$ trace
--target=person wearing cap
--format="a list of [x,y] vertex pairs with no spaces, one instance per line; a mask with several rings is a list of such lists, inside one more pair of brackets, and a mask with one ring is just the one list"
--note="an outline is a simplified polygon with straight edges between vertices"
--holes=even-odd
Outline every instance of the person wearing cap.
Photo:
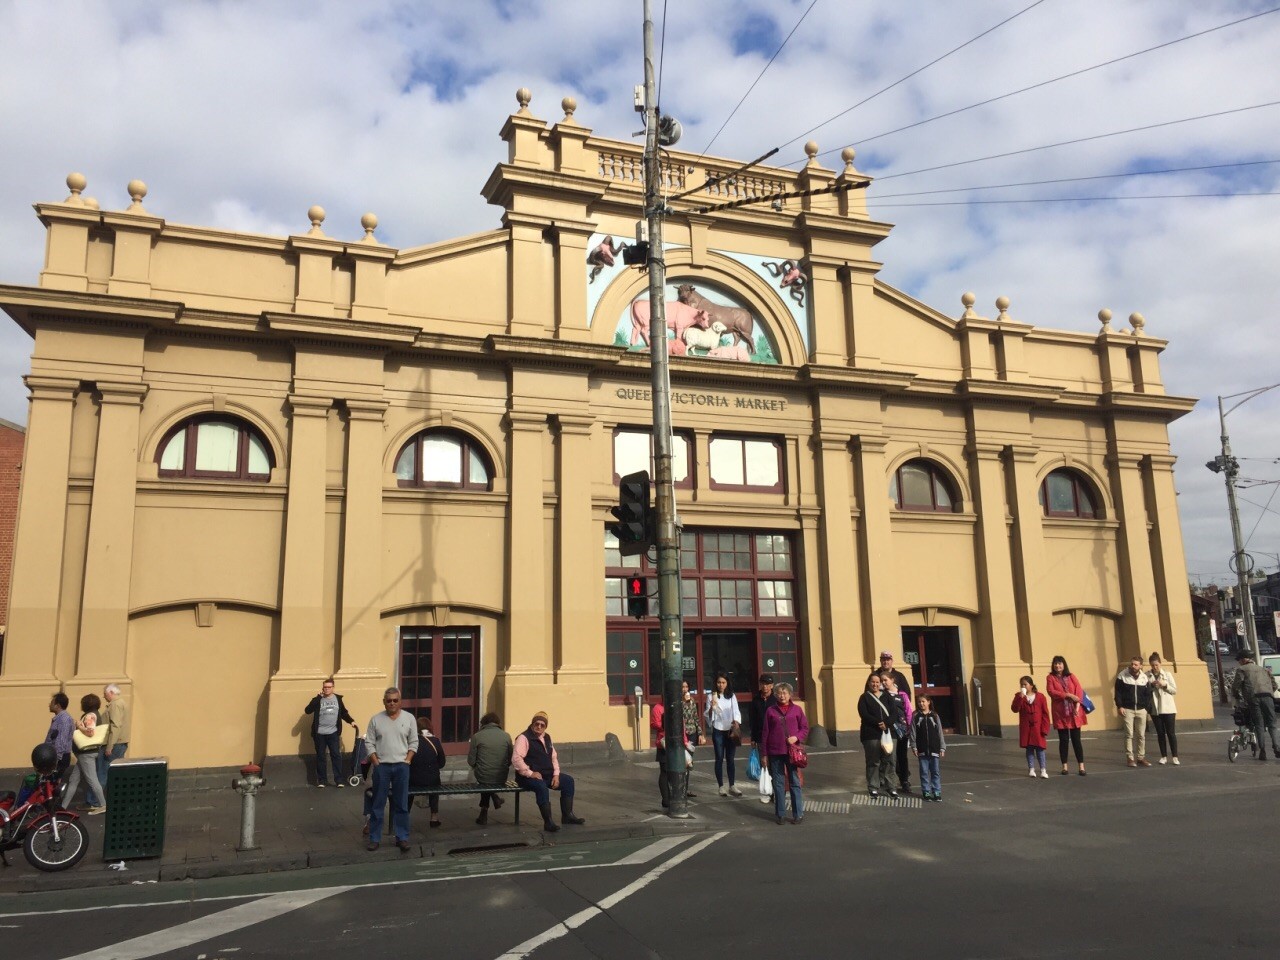
[[1266,760],[1266,742],[1263,737],[1264,728],[1269,734],[1274,755],[1280,760],[1280,747],[1277,743],[1275,728],[1275,711],[1273,698],[1275,683],[1270,673],[1260,665],[1254,662],[1251,654],[1246,651],[1237,655],[1239,666],[1236,670],[1231,692],[1234,700],[1250,710],[1259,745],[1258,760]]
[[[765,716],[770,706],[778,702],[773,694],[774,678],[769,674],[762,674],[758,680],[758,688],[749,707],[749,720],[752,743],[758,752],[761,765],[767,769],[767,757],[763,754],[762,743]],[[769,803],[772,797],[761,795],[760,803]]]
[[513,748],[512,764],[516,772],[515,778],[518,785],[535,792],[538,809],[544,819],[544,830],[555,833],[559,828],[552,818],[549,790],[560,791],[561,824],[580,825],[586,821],[574,814],[574,779],[561,771],[556,751],[547,730],[549,722],[548,713],[539,710],[533,717],[528,728],[516,737]]

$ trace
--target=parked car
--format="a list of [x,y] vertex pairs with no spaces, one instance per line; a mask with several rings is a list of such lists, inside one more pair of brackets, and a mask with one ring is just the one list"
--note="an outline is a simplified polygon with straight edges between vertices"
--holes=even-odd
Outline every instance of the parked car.
[[[1217,644],[1217,652],[1222,655],[1230,655],[1230,649],[1224,641],[1218,639]],[[1211,657],[1214,653],[1213,645],[1214,641],[1211,640],[1205,643],[1203,647],[1203,655]]]

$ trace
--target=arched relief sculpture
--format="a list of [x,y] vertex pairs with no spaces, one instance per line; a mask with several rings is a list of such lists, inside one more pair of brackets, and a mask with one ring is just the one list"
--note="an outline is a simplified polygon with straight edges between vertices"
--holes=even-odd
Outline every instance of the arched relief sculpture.
[[[665,305],[665,340],[669,356],[703,358],[747,363],[778,364],[777,352],[769,332],[756,314],[728,292],[713,285],[691,282],[692,278],[674,278],[667,290]],[[652,334],[650,304],[647,297],[636,297],[619,319],[613,342],[632,350],[648,350]]]

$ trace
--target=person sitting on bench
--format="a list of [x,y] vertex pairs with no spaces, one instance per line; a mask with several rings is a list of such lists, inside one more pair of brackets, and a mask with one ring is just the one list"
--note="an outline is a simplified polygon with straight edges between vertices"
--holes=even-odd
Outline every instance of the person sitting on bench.
[[[499,714],[490,711],[481,718],[480,728],[470,739],[467,761],[473,772],[476,783],[480,786],[505,787],[509,776],[513,750],[512,738],[502,729]],[[498,793],[482,793],[480,799],[480,811],[476,821],[477,825],[486,825],[491,801],[495,810],[500,809],[504,801]]]
[[574,814],[574,779],[569,775],[561,772],[556,751],[547,732],[548,714],[540,710],[534,715],[527,730],[515,738],[512,761],[516,771],[516,782],[520,787],[535,791],[538,808],[544,820],[544,830],[555,833],[559,828],[552,819],[549,790],[560,791],[561,823],[568,825],[580,825],[586,821]]

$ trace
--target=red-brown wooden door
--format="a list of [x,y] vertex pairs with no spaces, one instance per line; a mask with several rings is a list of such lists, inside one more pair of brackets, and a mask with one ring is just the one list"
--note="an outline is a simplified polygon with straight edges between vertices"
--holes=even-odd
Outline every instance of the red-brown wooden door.
[[400,632],[400,683],[403,708],[418,716],[425,714],[431,719],[434,732],[441,740],[448,755],[466,753],[470,736],[476,730],[478,718],[478,681],[479,635],[475,628],[429,628],[405,627]]

